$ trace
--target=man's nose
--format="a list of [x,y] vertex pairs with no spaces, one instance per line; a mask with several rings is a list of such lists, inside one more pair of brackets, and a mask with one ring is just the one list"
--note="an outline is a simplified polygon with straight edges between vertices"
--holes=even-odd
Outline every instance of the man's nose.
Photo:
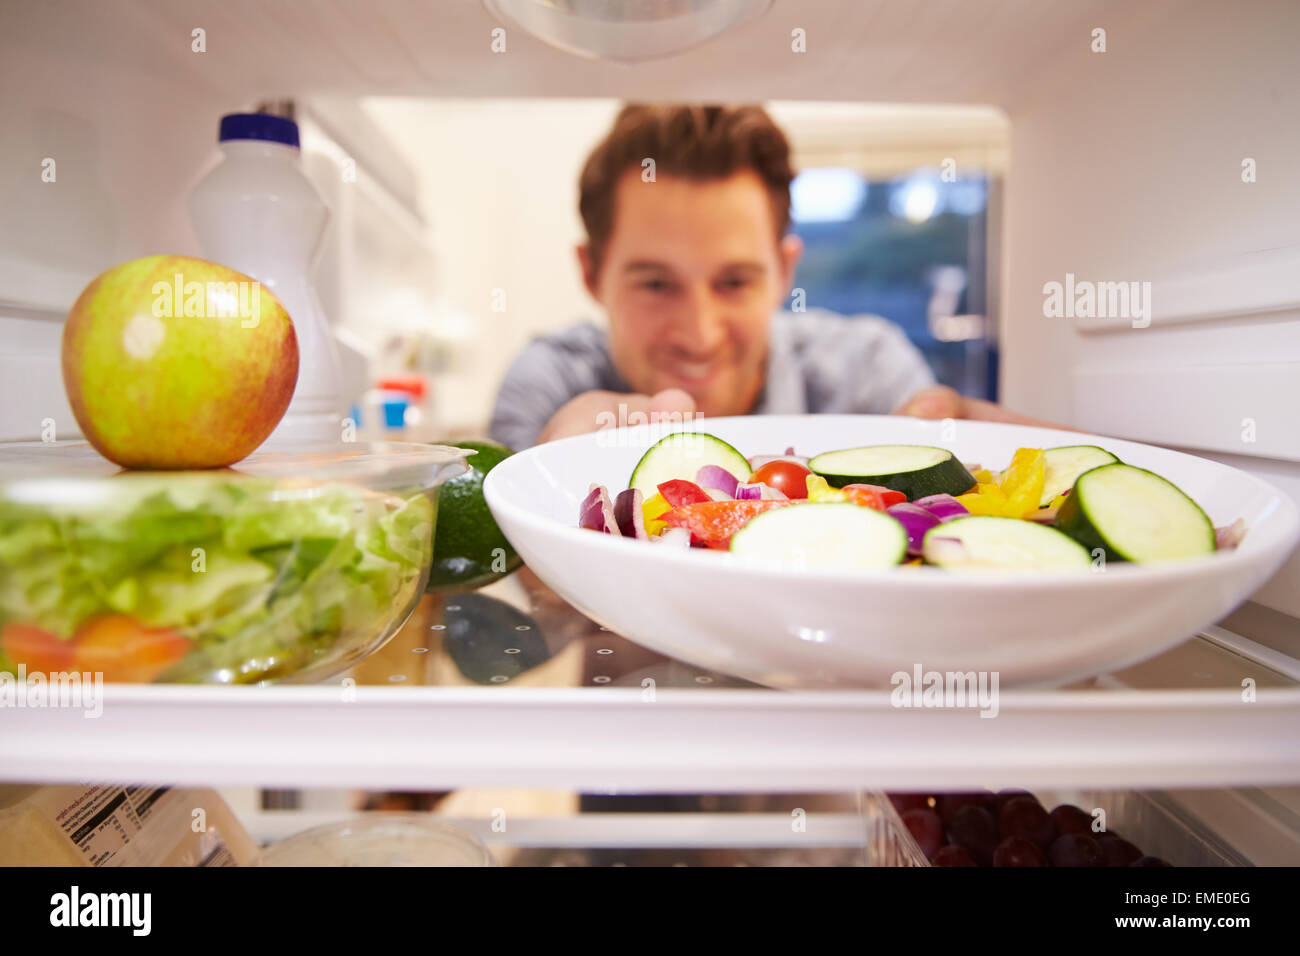
[[711,354],[724,343],[726,336],[725,310],[709,284],[692,287],[685,306],[676,323],[676,343],[696,355]]

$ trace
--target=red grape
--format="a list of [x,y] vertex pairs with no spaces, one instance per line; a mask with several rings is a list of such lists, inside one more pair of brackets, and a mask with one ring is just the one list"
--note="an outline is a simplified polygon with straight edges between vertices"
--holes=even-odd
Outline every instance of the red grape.
[[1019,837],[1010,837],[997,846],[993,856],[993,866],[998,867],[1048,867],[1048,860],[1042,849],[1032,841]]
[[1050,817],[1058,833],[1062,835],[1073,833],[1091,834],[1092,817],[1076,805],[1064,804],[1058,806],[1051,811]]
[[974,867],[978,865],[966,850],[958,846],[950,845],[940,848],[933,858],[931,862],[934,867]]
[[1096,839],[1108,867],[1127,867],[1144,855],[1137,847],[1125,840],[1113,834],[1101,834]]
[[928,859],[932,859],[943,844],[943,825],[937,813],[928,808],[918,808],[903,812],[901,818],[922,851]]
[[1090,836],[1078,833],[1068,833],[1061,836],[1051,844],[1049,855],[1052,865],[1058,867],[1104,867],[1106,862],[1096,840]]
[[993,795],[987,791],[975,792],[951,793],[937,795],[936,810],[946,825],[955,813],[963,807],[971,805],[984,806],[986,801]]
[[1057,832],[1050,816],[1037,800],[1030,797],[1017,797],[1004,803],[998,818],[1000,833],[1003,838],[1018,837],[1031,841],[1045,851],[1057,837]]
[[901,814],[909,810],[929,808],[930,795],[922,793],[891,793],[886,795],[897,812]]
[[1019,789],[1004,789],[999,791],[994,797],[993,802],[993,806],[989,808],[995,815],[999,814],[1004,805],[1012,800],[1020,798],[1028,798],[1038,802],[1036,797],[1027,791]]
[[964,847],[981,866],[991,865],[993,853],[999,841],[996,824],[991,814],[983,806],[969,804],[956,810],[947,821],[948,837],[949,843]]

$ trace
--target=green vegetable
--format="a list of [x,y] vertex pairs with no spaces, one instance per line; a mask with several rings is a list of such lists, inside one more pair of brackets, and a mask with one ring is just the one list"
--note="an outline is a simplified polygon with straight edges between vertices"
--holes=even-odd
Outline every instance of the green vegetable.
[[945,449],[926,446],[906,445],[883,445],[843,449],[822,453],[810,459],[808,467],[821,476],[834,488],[858,483],[876,485],[904,493],[909,502],[936,494],[958,495],[971,491],[978,483],[958,459]]
[[439,488],[439,514],[429,586],[431,590],[467,591],[486,585],[513,572],[522,565],[522,561],[500,529],[487,506],[482,489],[484,477],[501,461],[514,453],[509,447],[490,441],[459,441],[445,443],[474,451],[467,459],[468,472],[445,481]]
[[33,624],[68,641],[86,621],[107,614],[128,614],[148,626],[168,628],[193,639],[196,648],[173,673],[173,679],[247,683],[287,676],[319,664],[350,660],[403,619],[424,588],[434,532],[435,506],[423,491],[383,494],[341,483],[293,489],[274,482],[219,474],[154,480],[138,475],[114,483],[100,501],[38,505],[15,502],[0,489],[0,627],[10,622]]
[[1093,468],[1119,461],[1113,454],[1097,446],[1083,445],[1051,448],[1045,450],[1045,478],[1043,491],[1040,497],[1040,507],[1045,507],[1059,495],[1072,489],[1079,476]]
[[655,495],[659,484],[674,479],[684,479],[694,482],[701,468],[710,465],[721,467],[741,482],[746,481],[752,471],[746,458],[730,444],[710,434],[685,431],[667,435],[645,452],[635,467],[629,481],[629,488],[641,490],[646,500]]
[[1055,519],[1056,527],[1090,551],[1103,549],[1107,561],[1150,563],[1214,553],[1216,546],[1216,537],[1213,525],[1202,509],[1178,487],[1162,477],[1144,469],[1120,463],[1112,463],[1093,468],[1078,477],[1073,491],[1062,504]]

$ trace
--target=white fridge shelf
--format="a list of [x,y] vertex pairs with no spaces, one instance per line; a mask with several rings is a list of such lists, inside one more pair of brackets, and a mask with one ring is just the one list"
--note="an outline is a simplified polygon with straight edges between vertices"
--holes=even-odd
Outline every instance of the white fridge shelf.
[[954,790],[999,786],[1125,788],[1220,787],[1300,783],[1300,688],[1263,689],[1253,704],[1226,690],[1003,692],[997,717],[981,718],[975,710],[895,709],[885,692],[782,693],[763,690],[660,690],[652,703],[632,689],[355,688],[355,700],[345,701],[339,687],[164,687],[106,686],[101,717],[88,719],[79,709],[17,709],[4,715],[0,746],[0,778],[10,781],[109,781],[230,786],[443,789],[507,786],[609,792],[825,792],[863,789]]
[[[1001,690],[994,718],[972,709],[897,708],[886,691],[780,692],[674,661],[641,648],[583,617],[524,571],[473,594],[427,596],[393,640],[341,679],[313,686],[104,685],[101,716],[89,718],[81,708],[0,708],[0,782],[77,782],[430,791],[503,787],[595,793],[788,793],[1026,788],[1206,788],[1300,784],[1300,662],[1217,626],[1152,660],[1060,690]],[[1254,700],[1243,700],[1243,680],[1254,686]]]

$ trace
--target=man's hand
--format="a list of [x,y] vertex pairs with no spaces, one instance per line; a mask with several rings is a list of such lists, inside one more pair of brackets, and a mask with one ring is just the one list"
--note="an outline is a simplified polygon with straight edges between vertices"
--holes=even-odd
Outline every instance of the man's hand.
[[[580,394],[561,407],[543,429],[538,438],[538,444],[566,437],[596,431],[612,415],[615,422],[625,421],[634,412],[646,413],[650,422],[658,421],[661,415],[693,415],[696,410],[694,399],[687,392],[677,389],[667,389],[652,396],[595,390]],[[624,409],[620,416],[620,405]]]
[[965,397],[948,386],[934,386],[918,391],[892,413],[930,419],[969,419],[1000,422],[1078,431],[1072,427],[1036,419],[1010,412],[991,402]]

